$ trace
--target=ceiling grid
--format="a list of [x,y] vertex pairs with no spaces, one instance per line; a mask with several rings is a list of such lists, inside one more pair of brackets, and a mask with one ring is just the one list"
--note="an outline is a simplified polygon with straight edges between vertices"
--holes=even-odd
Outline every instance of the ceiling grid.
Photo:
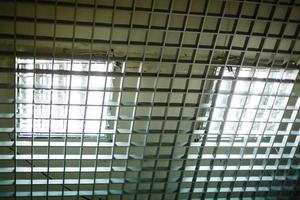
[[300,44],[299,40],[300,24],[300,0],[206,0],[202,1],[192,0],[64,0],[16,1],[0,0],[0,198],[11,199],[176,199],[299,199],[300,191],[299,180],[300,174],[300,97],[300,79],[299,72]]

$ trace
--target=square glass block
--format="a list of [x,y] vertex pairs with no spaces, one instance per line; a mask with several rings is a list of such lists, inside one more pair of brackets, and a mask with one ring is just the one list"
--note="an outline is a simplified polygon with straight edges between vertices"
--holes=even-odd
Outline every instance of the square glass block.
[[254,122],[252,126],[251,134],[263,134],[265,130],[266,123],[262,122]]
[[54,70],[65,70],[69,71],[71,68],[71,61],[61,61],[55,60],[53,67]]
[[209,132],[214,133],[219,133],[220,132],[221,124],[223,123],[219,122],[213,121],[210,123]]
[[35,89],[34,92],[34,103],[48,103],[49,105],[51,98],[51,92],[50,90],[40,89]]
[[34,132],[49,132],[50,120],[46,119],[48,120],[39,119],[35,119],[34,122]]
[[297,76],[299,72],[299,70],[294,70],[291,69],[287,70],[284,72],[283,79],[288,80],[296,80]]
[[109,62],[92,62],[91,65],[91,71],[105,72],[109,72],[113,71],[113,64],[114,66],[113,62],[107,63]]
[[72,119],[84,119],[85,111],[85,106],[71,106],[73,105],[69,106],[69,118]]
[[285,109],[286,106],[288,102],[288,99],[290,98],[286,97],[276,97],[275,100],[274,105],[273,107],[277,109]]
[[240,108],[244,107],[247,97],[246,95],[233,95],[232,97],[230,106],[234,108]]
[[88,71],[90,63],[87,61],[76,61],[76,59],[73,63],[72,68],[73,71]]
[[68,106],[66,105],[52,105],[51,108],[51,112],[52,118],[58,118],[63,119],[67,118]]
[[69,91],[67,90],[52,90],[52,103],[55,104],[68,104],[69,95]]
[[281,123],[267,123],[266,128],[266,133],[271,134],[276,134],[279,127],[279,124]]
[[236,81],[236,83],[234,91],[236,93],[246,93],[249,89],[251,82],[249,81]]
[[270,110],[262,109],[258,109],[255,117],[255,121],[259,121],[263,122],[268,120],[270,112]]
[[274,96],[262,96],[260,101],[259,108],[261,108],[268,109],[272,107],[274,102],[275,98]]
[[85,123],[84,132],[87,133],[99,133],[100,129],[100,121],[98,120],[86,120]]
[[67,120],[64,120],[60,119],[62,120],[55,119],[51,119],[51,132],[63,133],[66,132],[67,122]]
[[273,79],[282,79],[284,70],[282,69],[274,69],[270,71],[269,76],[268,78]]
[[271,122],[280,122],[283,116],[284,112],[283,110],[272,110],[270,115],[269,120]]
[[82,133],[83,131],[83,122],[85,121],[81,120],[68,120],[68,132],[71,133]]
[[33,120],[31,119],[19,119],[17,125],[19,133],[20,132],[31,132],[32,130]]
[[223,133],[228,134],[233,134],[235,133],[238,126],[238,122],[230,122],[226,121],[224,125]]
[[34,117],[39,118],[49,118],[50,116],[50,105],[34,105]]
[[70,75],[64,75],[54,74],[53,77],[53,88],[66,89],[70,88],[69,87],[70,81]]
[[17,117],[32,117],[32,114],[33,108],[32,104],[17,104]]
[[109,79],[113,79],[111,77],[99,76],[90,76],[89,79],[89,89],[93,89],[94,90],[99,89],[97,90],[102,89],[109,87],[112,87],[111,80]]
[[264,94],[269,95],[274,95],[276,94],[278,90],[279,84],[278,82],[267,82],[264,90]]
[[253,71],[251,68],[241,68],[243,69],[239,71],[238,77],[242,77],[243,78],[248,77],[252,77]]
[[24,89],[18,88],[17,91],[17,101],[20,102],[29,103],[33,102],[33,91],[35,90],[31,89]]
[[240,118],[242,113],[242,109],[235,109],[232,108],[228,109],[227,117],[226,120],[229,121],[238,121]]
[[224,120],[225,109],[223,108],[214,108],[212,118],[212,120]]
[[260,78],[264,79],[268,77],[269,69],[263,68],[257,68],[255,71],[254,77],[256,78]]
[[292,93],[293,85],[295,84],[289,83],[281,83],[279,87],[278,94],[281,95],[290,95],[291,91]]
[[86,119],[98,119],[103,118],[102,113],[103,107],[101,106],[87,106],[86,111]]
[[219,88],[220,91],[229,92],[231,90],[232,82],[233,81],[227,80],[222,80]]
[[255,117],[256,113],[256,109],[244,109],[244,111],[242,115],[241,121],[246,121],[250,122],[248,121],[253,121]]
[[88,78],[87,76],[76,75],[72,75],[71,78],[71,88],[74,89],[85,89],[87,88],[87,84]]
[[25,87],[33,87],[34,80],[34,76],[33,73],[18,73],[17,77],[16,81],[17,79],[17,82],[18,86]]
[[259,96],[254,95],[250,95],[249,97],[248,95],[247,101],[245,107],[248,108],[257,108],[259,104],[260,100],[261,97]]
[[36,88],[51,88],[52,80],[52,75],[50,74],[36,74],[35,77],[35,83],[34,83]]
[[70,91],[71,95],[70,93],[70,103],[73,104],[85,104],[86,98],[86,92],[84,91]]
[[217,97],[215,105],[216,103],[216,107],[220,107],[227,106],[227,103],[229,95],[219,94],[218,93]]
[[260,81],[254,81],[251,83],[250,92],[252,94],[262,94],[264,89],[265,83],[266,82]]
[[105,94],[104,92],[96,91],[91,91],[89,92],[88,93],[88,99],[87,104],[90,105],[103,105],[104,101],[104,94]]
[[237,133],[240,134],[249,134],[250,131],[253,124],[252,122],[241,122],[239,125]]

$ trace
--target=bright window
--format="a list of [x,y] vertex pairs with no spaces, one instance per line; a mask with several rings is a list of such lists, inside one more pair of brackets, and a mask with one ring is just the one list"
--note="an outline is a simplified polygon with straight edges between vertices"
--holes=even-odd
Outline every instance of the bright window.
[[20,137],[45,137],[43,136],[59,137],[65,134],[69,136],[78,136],[78,134],[93,135],[101,133],[104,137],[109,137],[105,134],[110,128],[110,123],[104,119],[111,114],[110,107],[106,106],[112,99],[112,94],[109,92],[105,92],[107,88],[113,87],[113,81],[111,77],[99,74],[113,71],[113,67],[112,63],[102,62],[90,62],[87,60],[73,60],[73,63],[69,60],[65,60],[17,59],[16,97],[17,123],[17,131]]
[[[245,68],[241,68],[238,72],[236,68],[232,71],[224,70],[222,79],[219,86],[219,94],[217,95],[213,111],[209,128],[209,133],[236,134],[276,134],[280,124],[294,85],[293,81],[297,78],[298,70],[290,70],[261,68],[257,69]],[[292,114],[293,118],[292,121],[295,120],[297,111],[295,109]],[[300,101],[298,99],[297,106],[300,106]]]

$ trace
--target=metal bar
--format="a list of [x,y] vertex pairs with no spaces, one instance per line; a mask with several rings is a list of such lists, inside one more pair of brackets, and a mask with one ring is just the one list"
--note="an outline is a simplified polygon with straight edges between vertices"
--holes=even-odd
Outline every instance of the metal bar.
[[[54,70],[55,54],[56,38],[57,22],[56,24],[57,16],[57,5],[58,1],[57,0],[55,1],[54,20],[53,34],[52,53],[52,61],[51,66],[52,70],[51,77],[51,84],[50,103],[50,109],[49,118],[51,119],[52,117],[52,109],[53,101],[52,103],[53,91],[53,84]],[[50,119],[49,121],[49,130],[48,134],[47,151],[47,159],[48,157],[47,166],[48,168],[47,173],[47,177],[50,177],[50,171],[49,173],[50,163],[50,154],[51,146],[50,148],[51,134],[51,121]],[[50,178],[48,178],[47,181],[46,192],[47,190],[46,197],[48,200],[49,196],[49,184]]]
[[[65,187],[66,168],[66,157],[67,151],[66,144],[68,141],[68,134],[69,124],[70,108],[71,94],[72,80],[72,76],[70,76],[69,80],[70,80],[68,88],[68,104],[67,108],[66,127],[64,140],[65,144],[64,151],[63,172],[63,181],[61,190],[62,194],[62,199],[64,198],[65,194],[65,189],[69,189]],[[71,64],[70,71],[74,70],[73,69],[74,52],[75,44],[75,34],[76,30],[77,14],[78,4],[77,6],[78,1],[76,0],[75,3],[74,13],[73,18],[74,19],[73,26],[72,34],[73,38],[71,49]],[[75,192],[77,193],[78,196],[79,194],[79,192]],[[79,170],[81,170],[80,168]]]
[[[164,52],[165,50],[165,46],[167,39],[168,35],[168,28],[170,27],[170,23],[171,15],[173,10],[174,2],[175,1],[171,0],[168,5],[169,10],[169,14],[167,15],[166,30],[167,30],[165,33],[164,31],[163,40],[163,44],[162,48],[160,52],[160,61],[158,64],[158,75],[161,70],[161,62],[163,59]],[[159,146],[156,151],[156,156],[155,154],[156,159],[154,165],[155,172],[157,168],[158,168],[158,164],[157,160],[159,159],[160,149],[162,140],[162,136],[165,130],[165,126],[166,118],[162,123],[162,128],[161,133],[159,137]],[[154,182],[154,177],[157,175],[154,173],[152,176],[152,182],[150,185],[150,193],[148,196],[148,200],[150,200],[152,195]],[[167,96],[167,104],[169,105],[171,93],[173,92],[169,92]],[[168,113],[168,110],[169,106],[166,106],[168,107],[164,109],[164,116],[166,117]],[[175,71],[176,67],[173,66],[172,72],[173,76],[175,75]],[[170,84],[169,85],[170,88],[172,88],[173,83],[172,79]],[[155,84],[155,91],[157,91],[157,81]],[[151,111],[152,112],[153,108]]]
[[[206,16],[204,13],[196,12],[192,12],[191,11],[190,16],[207,17],[218,18],[231,19],[238,16],[226,15],[222,16],[221,14],[209,13]],[[107,5],[101,5],[99,4],[97,8],[103,8],[113,10],[111,9],[115,10],[132,11],[132,7],[117,6],[115,7]],[[73,7],[77,4],[70,2],[59,2],[59,5],[64,6],[69,6]],[[169,11],[170,10],[164,9],[155,9],[154,12],[155,12],[168,15]],[[93,4],[90,4],[78,3],[78,7],[89,8],[93,8]],[[141,8],[137,7],[135,11],[140,11],[146,13],[151,12],[151,9],[148,9],[143,7]],[[243,15],[242,14],[241,19],[250,20],[255,20],[255,17],[250,15]],[[175,10],[172,12],[176,15],[187,15],[187,13],[185,12]],[[266,17],[260,17],[257,19],[264,22],[268,21],[271,21],[271,19]],[[38,4],[43,4],[50,5],[54,3],[51,1],[42,1]],[[260,5],[264,3],[264,2],[259,1],[261,2],[246,1],[246,3],[252,3],[258,5]],[[291,2],[290,4],[281,2],[281,6],[291,7],[292,6]],[[285,20],[283,19],[277,19],[277,18],[273,20],[276,21],[287,23]],[[300,21],[296,20],[292,20],[288,22],[289,23],[297,23]],[[26,0],[28,1],[21,1],[24,3],[31,3],[33,2]],[[268,2],[270,6],[275,4],[274,3]],[[295,6],[299,7],[300,5],[300,4],[296,4]],[[4,2],[8,0],[6,0],[1,0],[1,2]]]

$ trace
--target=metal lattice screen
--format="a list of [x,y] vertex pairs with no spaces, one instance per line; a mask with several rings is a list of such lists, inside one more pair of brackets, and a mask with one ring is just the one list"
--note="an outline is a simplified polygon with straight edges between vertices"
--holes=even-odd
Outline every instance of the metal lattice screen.
[[299,199],[300,140],[299,111],[300,103],[299,68],[300,46],[299,40],[300,2],[296,0],[253,1],[191,0],[142,1],[138,0],[92,1],[14,1],[0,0],[0,197],[27,199],[58,199],[167,199]]

